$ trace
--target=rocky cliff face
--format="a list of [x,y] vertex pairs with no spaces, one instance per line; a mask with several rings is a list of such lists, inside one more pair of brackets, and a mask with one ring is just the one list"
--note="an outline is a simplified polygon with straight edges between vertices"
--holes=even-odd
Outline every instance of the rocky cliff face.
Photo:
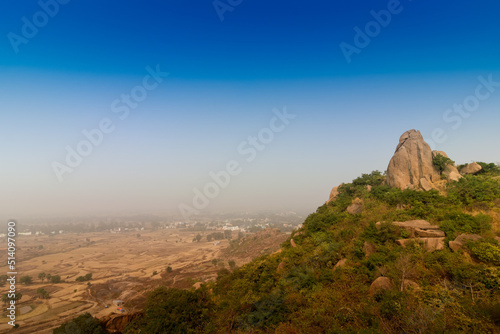
[[430,147],[424,140],[420,132],[415,130],[409,130],[401,136],[397,147],[395,153],[390,162],[387,171],[387,184],[393,187],[397,187],[401,189],[407,189],[405,188],[428,190],[432,189],[432,183],[437,181],[441,178],[438,172],[432,163],[433,157],[432,151]]

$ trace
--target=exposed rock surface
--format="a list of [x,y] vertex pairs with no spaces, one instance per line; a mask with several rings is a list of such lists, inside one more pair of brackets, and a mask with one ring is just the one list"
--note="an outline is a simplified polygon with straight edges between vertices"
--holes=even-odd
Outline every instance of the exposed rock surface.
[[460,251],[467,241],[477,241],[483,238],[479,235],[475,234],[460,234],[454,241],[450,241],[449,244],[450,249],[451,249],[455,252],[456,252]]
[[[448,182],[453,181],[458,181],[462,176],[458,170],[455,165],[452,165],[448,164],[448,166],[447,164],[443,173],[446,177]],[[433,154],[433,158],[440,154],[448,158],[449,158],[447,154],[445,152],[441,151],[433,151],[432,154]]]
[[405,247],[410,243],[414,241],[420,242],[424,245],[423,246],[426,251],[431,252],[444,249],[444,237],[439,237],[441,238],[422,238],[402,239],[396,240],[396,244],[397,243],[403,247]]
[[296,246],[296,244],[294,240],[292,239],[291,238],[290,243],[292,248],[295,248]]
[[390,278],[386,277],[378,277],[371,285],[369,289],[369,293],[370,295],[374,295],[377,291],[385,290],[389,290],[393,288],[393,285]]
[[[396,240],[397,243],[403,247],[404,247],[413,241],[417,241],[422,243],[426,251],[432,252],[438,250],[444,249],[444,241],[445,233],[439,229],[438,225],[434,225],[424,220],[410,220],[412,221],[400,222],[394,222],[391,224],[398,226],[407,230],[410,234],[410,239],[404,239]],[[375,227],[380,228],[382,222],[377,222]]]
[[357,198],[353,200],[352,204],[348,206],[346,211],[351,214],[359,214],[363,212],[363,208],[364,204],[363,205],[363,200],[359,198]]
[[342,259],[339,261],[337,263],[334,267],[333,269],[339,268],[344,266],[346,264],[347,260],[348,259],[343,258],[345,259]]
[[365,241],[364,245],[363,250],[365,254],[365,257],[368,257],[376,252],[376,247],[372,243]]
[[389,164],[387,171],[387,185],[403,189],[409,188],[416,189],[428,188],[432,183],[440,180],[440,176],[432,162],[432,151],[430,147],[424,140],[420,132],[415,130],[409,130],[402,135],[394,155]]
[[118,314],[113,314],[105,316],[100,319],[101,325],[102,323],[108,332],[112,333],[122,333],[124,330],[127,324],[137,317],[142,315],[139,313],[135,313],[133,314],[128,314],[124,315]]
[[340,186],[344,185],[342,184],[333,188],[330,194],[329,201],[328,199],[327,204],[335,200],[336,197],[338,196],[339,192],[338,190]]
[[463,167],[460,171],[460,172],[462,175],[471,174],[475,174],[482,170],[482,166],[475,162],[472,162]]

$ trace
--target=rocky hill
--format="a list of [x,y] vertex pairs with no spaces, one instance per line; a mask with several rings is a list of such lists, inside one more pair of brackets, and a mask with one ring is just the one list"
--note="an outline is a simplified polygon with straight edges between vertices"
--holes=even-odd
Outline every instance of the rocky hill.
[[151,293],[142,317],[135,318],[125,329],[125,333],[408,333],[500,333],[500,167],[492,163],[479,163],[457,166],[442,152],[432,152],[418,131],[411,130],[402,135],[385,176],[377,171],[365,174],[350,182],[334,188],[328,201],[306,219],[301,229],[295,232],[282,244],[279,252],[261,256],[238,268],[220,270],[216,280],[189,290],[159,288]]

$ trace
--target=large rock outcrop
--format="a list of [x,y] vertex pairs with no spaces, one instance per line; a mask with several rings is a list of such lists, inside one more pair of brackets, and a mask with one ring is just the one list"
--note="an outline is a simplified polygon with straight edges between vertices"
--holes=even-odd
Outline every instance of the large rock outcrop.
[[396,187],[403,189],[409,188],[413,189],[430,190],[433,182],[439,181],[441,177],[432,162],[433,158],[431,148],[424,140],[420,132],[415,130],[409,130],[402,135],[394,155],[389,164],[387,171],[387,183],[389,186]]

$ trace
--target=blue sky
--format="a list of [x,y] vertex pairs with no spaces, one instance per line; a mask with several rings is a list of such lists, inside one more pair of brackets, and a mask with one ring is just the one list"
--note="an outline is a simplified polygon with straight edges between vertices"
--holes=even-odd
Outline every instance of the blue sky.
[[[375,169],[385,170],[402,132],[412,128],[419,129],[430,142],[435,131],[440,129],[442,138],[432,146],[448,153],[456,162],[498,161],[500,87],[481,88],[489,96],[461,114],[446,110],[470,100],[484,80],[500,83],[500,3],[493,1],[463,2],[415,0],[395,1],[220,1],[215,4],[231,9],[219,15],[212,1],[22,1],[6,0],[0,4],[0,87],[2,94],[0,125],[2,133],[0,173],[2,218],[133,213],[179,213],[179,204],[193,206],[194,188],[201,189],[212,181],[208,173],[222,170],[232,159],[241,163],[242,170],[200,212],[277,209],[310,212],[325,201],[332,187]],[[53,168],[54,161],[64,165],[68,146],[75,149],[84,138],[82,131],[95,129],[103,119],[111,120],[113,127],[71,173],[64,173],[61,183]],[[270,125],[274,108],[297,115],[249,164],[238,150],[238,146]],[[143,83],[148,67],[168,73],[123,120],[111,104]],[[342,42],[357,48],[348,62],[340,47]],[[365,46],[356,45],[356,27],[369,36]],[[375,21],[374,13],[391,15],[383,26]],[[367,26],[378,30],[366,32]]]

